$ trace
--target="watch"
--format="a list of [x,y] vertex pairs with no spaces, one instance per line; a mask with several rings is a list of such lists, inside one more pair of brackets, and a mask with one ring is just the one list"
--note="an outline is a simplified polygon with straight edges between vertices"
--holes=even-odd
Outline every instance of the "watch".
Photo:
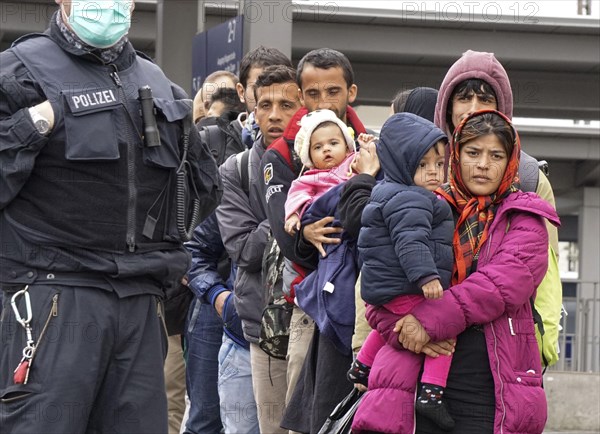
[[35,127],[40,135],[45,135],[49,134],[50,130],[50,124],[48,120],[40,114],[38,110],[34,107],[30,107],[29,112]]

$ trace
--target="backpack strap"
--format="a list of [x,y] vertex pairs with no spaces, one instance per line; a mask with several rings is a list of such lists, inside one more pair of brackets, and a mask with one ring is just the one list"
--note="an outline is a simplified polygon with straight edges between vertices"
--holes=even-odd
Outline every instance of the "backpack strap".
[[216,161],[218,166],[223,163],[222,159],[224,152],[224,144],[220,142],[222,137],[220,127],[217,125],[210,125],[202,127],[199,131],[201,141],[207,145]]
[[249,165],[250,149],[248,149],[236,155],[237,165],[241,182],[241,186],[246,195],[249,196]]
[[[536,308],[534,302],[535,302],[534,297],[530,297],[530,302],[534,324],[537,325],[539,333],[543,337],[545,333],[545,331],[542,317]],[[542,338],[541,343],[542,348],[540,352],[542,357],[543,366],[543,370],[542,374],[545,373],[546,369],[550,363],[545,356],[543,349],[543,340]]]

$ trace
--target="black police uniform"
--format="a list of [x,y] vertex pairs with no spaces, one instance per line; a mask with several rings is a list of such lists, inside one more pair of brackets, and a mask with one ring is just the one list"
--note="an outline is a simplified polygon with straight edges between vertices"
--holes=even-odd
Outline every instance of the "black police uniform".
[[[4,295],[1,324],[0,381],[0,424],[3,432],[33,432],[56,433],[81,432],[167,432],[167,419],[163,372],[166,341],[160,297],[184,275],[189,265],[189,255],[183,246],[176,215],[176,169],[181,165],[183,121],[191,112],[191,104],[182,90],[168,80],[156,65],[136,53],[128,42],[114,63],[104,64],[97,55],[66,42],[53,16],[50,29],[44,35],[29,35],[0,55],[0,241],[0,281]],[[211,213],[220,199],[221,188],[216,165],[208,150],[202,146],[195,128],[191,128],[186,184],[199,197],[202,217]],[[31,304],[32,337],[36,347],[26,384],[15,384],[14,371],[21,360],[27,337],[10,304],[11,297],[27,285]],[[138,89],[146,84],[152,88],[161,146],[145,147]],[[55,126],[48,137],[38,134],[28,113],[28,108],[49,99],[55,114]],[[19,316],[27,317],[25,295],[15,300]]]

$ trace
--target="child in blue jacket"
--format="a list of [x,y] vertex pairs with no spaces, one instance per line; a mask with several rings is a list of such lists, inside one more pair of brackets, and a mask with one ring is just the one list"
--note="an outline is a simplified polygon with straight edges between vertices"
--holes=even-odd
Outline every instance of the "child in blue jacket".
[[[375,186],[362,216],[362,226],[358,241],[359,256],[363,264],[361,270],[361,296],[368,303],[367,318],[374,329],[369,335],[348,374],[349,380],[366,386],[369,372],[377,353],[386,342],[376,329],[378,312],[384,309],[401,317],[409,313],[412,308],[426,298],[433,299],[442,297],[443,289],[449,287],[453,263],[452,238],[454,224],[451,210],[448,204],[433,193],[443,182],[445,134],[430,121],[409,113],[398,113],[389,118],[382,128],[377,151],[384,173],[384,180]],[[440,356],[436,358],[426,357],[422,379],[422,388],[416,404],[417,411],[431,418],[444,429],[451,429],[454,424],[443,405],[442,398],[451,360],[451,356]]]

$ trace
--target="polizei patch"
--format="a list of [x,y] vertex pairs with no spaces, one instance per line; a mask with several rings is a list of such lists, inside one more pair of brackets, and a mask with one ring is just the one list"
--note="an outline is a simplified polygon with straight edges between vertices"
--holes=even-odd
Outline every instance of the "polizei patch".
[[78,91],[71,91],[66,94],[66,99],[73,114],[84,112],[100,110],[114,106],[119,105],[118,94],[115,88],[109,88],[107,89],[84,90]]

